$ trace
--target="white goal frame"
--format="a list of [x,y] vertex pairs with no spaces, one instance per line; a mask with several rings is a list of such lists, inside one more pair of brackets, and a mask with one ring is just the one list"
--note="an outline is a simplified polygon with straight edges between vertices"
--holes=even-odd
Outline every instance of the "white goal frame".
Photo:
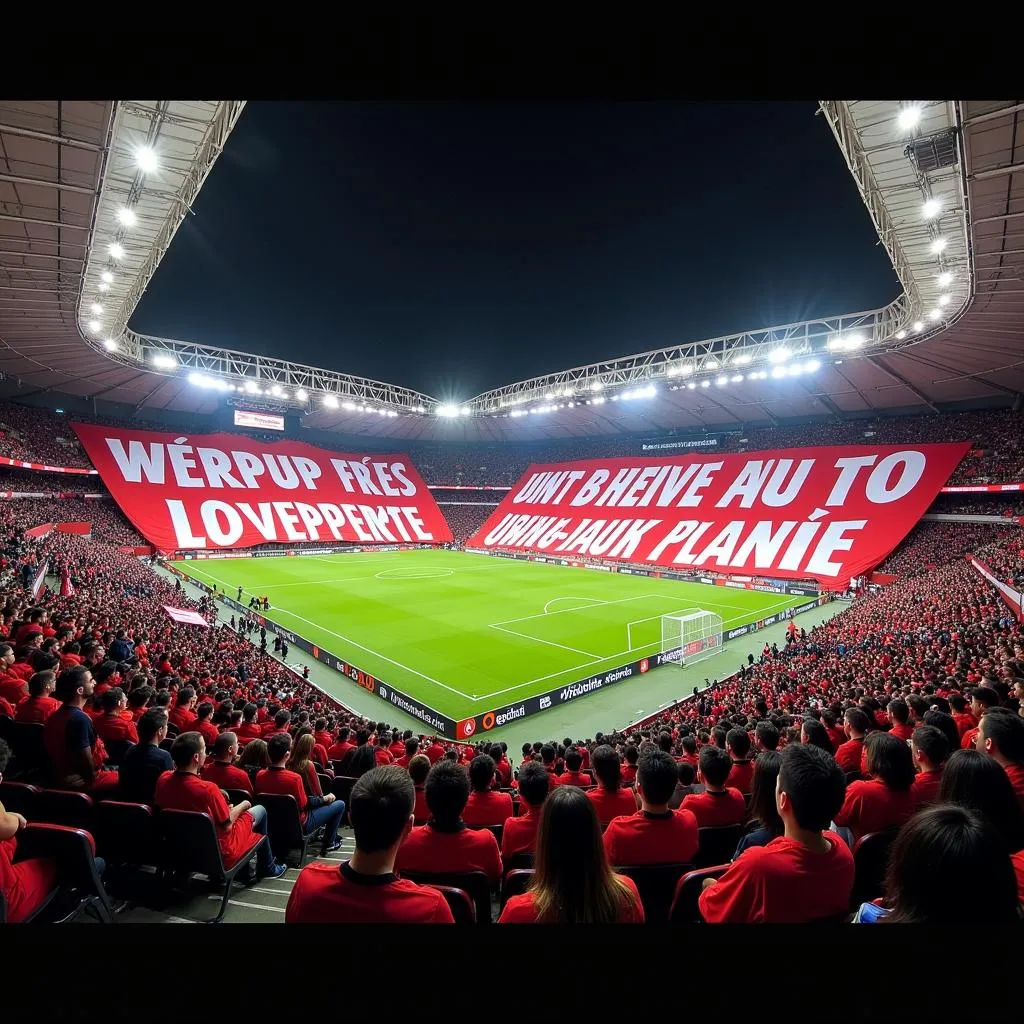
[[722,649],[723,635],[723,621],[720,614],[703,609],[683,614],[661,615],[661,650],[664,662],[684,666],[704,660]]

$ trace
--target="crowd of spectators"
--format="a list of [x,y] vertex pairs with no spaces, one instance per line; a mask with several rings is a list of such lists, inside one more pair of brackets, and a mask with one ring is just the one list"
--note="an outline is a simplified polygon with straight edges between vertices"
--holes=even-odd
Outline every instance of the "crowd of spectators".
[[1018,535],[1019,531],[1017,527],[980,523],[958,523],[929,521],[919,523],[896,550],[879,566],[877,571],[904,577],[932,571],[935,567],[952,559],[960,558],[982,547]]
[[48,523],[92,523],[92,538],[106,544],[131,547],[146,546],[148,542],[140,535],[110,499],[88,499],[63,497],[37,499],[27,498],[0,501],[0,527],[10,527],[19,526],[25,529]]
[[454,545],[462,545],[475,533],[492,514],[498,506],[460,502],[447,502],[438,505],[452,532]]
[[994,495],[981,492],[959,494],[939,494],[928,509],[929,513],[1000,516],[1008,519],[1024,516],[1024,496],[1020,491]]

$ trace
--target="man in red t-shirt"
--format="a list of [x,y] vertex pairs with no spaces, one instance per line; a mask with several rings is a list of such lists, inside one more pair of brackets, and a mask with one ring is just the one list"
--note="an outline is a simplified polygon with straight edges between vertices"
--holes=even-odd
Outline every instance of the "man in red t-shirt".
[[301,924],[356,924],[455,923],[450,910],[440,890],[399,878],[395,872],[396,857],[403,842],[413,829],[413,784],[406,769],[393,765],[377,767],[366,773],[354,784],[350,797],[350,815],[355,835],[355,851],[350,860],[340,865],[318,862],[310,863],[300,872],[287,902],[285,922]]
[[679,809],[691,812],[695,817],[699,827],[721,827],[743,823],[746,817],[746,809],[744,797],[737,789],[726,787],[726,782],[732,767],[732,762],[727,752],[712,743],[701,749],[699,757],[701,778],[704,785],[704,793],[686,795]]
[[436,737],[431,737],[430,744],[424,752],[432,766],[438,762],[444,757],[445,749]]
[[462,815],[464,823],[471,827],[483,827],[501,825],[514,813],[511,795],[491,788],[497,770],[494,760],[487,754],[475,756],[469,766],[469,776],[472,790]]
[[191,728],[203,735],[208,751],[213,748],[219,735],[218,728],[211,722],[214,711],[214,704],[205,700],[196,707],[197,717]]
[[1014,712],[1005,708],[990,708],[981,719],[977,741],[977,749],[991,757],[1002,766],[1010,781],[1019,802],[1024,810],[1024,719]]
[[904,741],[909,741],[915,731],[910,723],[910,710],[906,702],[900,698],[894,698],[887,706],[889,717],[892,723],[890,734]]
[[519,854],[535,854],[537,834],[543,804],[551,788],[550,783],[551,777],[541,764],[531,761],[520,769],[518,781],[520,797],[520,815],[516,817],[510,816],[505,820],[502,834],[501,853],[503,864],[507,864],[508,859]]
[[235,731],[240,743],[246,743],[254,739],[261,738],[262,732],[261,725],[257,722],[258,706],[252,703],[247,703],[242,710],[243,721]]
[[202,777],[206,780],[212,782],[223,790],[236,789],[252,793],[252,784],[249,774],[234,763],[238,753],[238,740],[235,733],[228,731],[218,735],[212,747],[213,757],[207,760],[202,772]]
[[349,751],[355,748],[356,744],[350,741],[351,730],[347,727],[341,727],[338,732],[337,739],[329,748],[327,752],[329,760],[341,762]]
[[171,724],[177,727],[180,733],[191,730],[197,717],[193,709],[196,703],[195,689],[190,686],[185,686],[178,692],[175,705],[169,713],[169,720]]
[[726,738],[726,751],[732,760],[732,766],[726,781],[726,786],[736,789],[745,797],[751,794],[754,771],[754,762],[749,757],[751,743],[750,738],[745,729],[739,728],[734,728],[728,731]]
[[[206,758],[205,742],[199,732],[185,732],[176,738],[170,752],[176,769],[163,774],[157,781],[154,800],[160,810],[177,810],[207,813],[216,828],[221,855],[227,868],[233,866],[252,848],[254,834],[266,836],[267,822],[265,809],[245,801],[229,807],[218,786],[200,777]],[[286,872],[286,866],[275,862],[269,843],[264,842],[257,853],[257,871],[260,877],[278,878]]]
[[708,880],[699,898],[699,910],[708,923],[804,923],[847,913],[855,874],[852,852],[837,834],[826,830],[843,803],[845,787],[844,774],[830,755],[813,744],[789,744],[783,749],[776,789],[777,810],[784,824],[784,835],[761,847],[750,847],[739,856],[718,880]]
[[870,724],[865,712],[858,708],[849,708],[844,715],[844,733],[847,737],[847,741],[843,743],[836,749],[835,760],[844,773],[861,772],[864,739]]
[[626,814],[633,814],[637,809],[637,800],[632,790],[623,786],[622,769],[618,753],[609,745],[603,743],[594,749],[592,757],[592,766],[598,784],[585,795],[593,803],[600,825],[605,826],[616,817]]
[[913,759],[918,770],[911,787],[915,800],[915,806],[919,809],[937,801],[941,784],[943,766],[949,753],[949,741],[944,733],[936,727],[924,725],[914,730],[911,742],[911,748]]
[[970,707],[972,715],[978,723],[976,727],[969,729],[962,734],[961,743],[961,749],[975,749],[982,719],[990,709],[999,707],[1000,699],[998,692],[986,686],[980,686],[972,690]]
[[565,770],[561,776],[552,775],[551,782],[556,785],[567,785],[590,789],[594,785],[593,780],[589,774],[581,771],[583,760],[582,755],[577,747],[571,747],[565,754]]
[[603,835],[603,843],[611,865],[616,866],[691,862],[698,850],[699,842],[697,819],[690,810],[671,810],[668,804],[675,790],[678,775],[676,762],[670,754],[662,750],[645,749],[638,762],[637,788],[641,799],[641,809],[631,815],[617,817],[611,821]]
[[398,851],[396,866],[399,872],[450,873],[483,871],[495,886],[503,875],[499,848],[493,833],[486,829],[474,830],[467,828],[461,817],[469,797],[469,780],[463,767],[445,758],[431,768],[425,786],[425,794],[431,817],[427,824],[413,829],[407,836]]
[[55,689],[56,683],[56,676],[53,670],[46,670],[34,674],[28,682],[30,697],[17,707],[16,720],[20,722],[45,723],[49,716],[61,706],[59,701],[51,696]]
[[94,726],[96,733],[103,741],[105,745],[121,742],[139,743],[139,739],[136,726],[127,710],[127,700],[120,687],[112,687],[103,693],[101,700],[103,714],[94,719]]

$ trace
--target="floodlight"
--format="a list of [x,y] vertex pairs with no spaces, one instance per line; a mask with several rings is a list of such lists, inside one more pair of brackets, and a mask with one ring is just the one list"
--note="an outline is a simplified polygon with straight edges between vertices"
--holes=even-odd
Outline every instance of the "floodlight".
[[919,123],[921,116],[921,108],[918,106],[906,106],[900,112],[898,116],[898,125],[901,130],[908,132],[914,129]]
[[119,243],[115,242],[110,244],[108,251],[111,257],[117,260],[123,259],[125,252],[124,247]]
[[176,368],[178,364],[176,358],[170,355],[162,353],[155,354],[152,361],[154,366],[163,369],[172,369]]
[[946,287],[952,282],[953,276],[950,272],[944,272],[938,275],[937,281],[940,287]]
[[942,206],[940,199],[930,198],[923,204],[922,213],[923,218],[927,220],[934,218],[939,212]]
[[101,329],[101,323],[97,320],[91,320],[88,324],[88,329],[93,333],[98,333]]
[[300,402],[306,402],[308,399],[308,394],[304,388],[298,388],[295,393],[295,399]]
[[108,338],[104,340],[103,344],[107,351],[117,351],[118,346],[116,341]]
[[157,157],[153,149],[148,146],[142,146],[137,149],[134,154],[137,166],[142,172],[147,174],[155,172],[159,165]]
[[118,211],[117,216],[118,221],[125,227],[133,227],[137,222],[137,217],[134,211],[128,208],[123,208]]
[[108,271],[104,271],[101,275],[102,281],[108,284],[112,283],[114,279],[113,274]]
[[931,253],[936,254],[941,253],[948,245],[947,239],[943,238],[937,238],[931,243],[930,248]]
[[91,312],[98,315],[103,313],[103,307],[98,303],[92,303],[90,307]]
[[338,398],[332,394],[326,394],[323,399],[323,404],[328,408],[334,409],[338,408]]

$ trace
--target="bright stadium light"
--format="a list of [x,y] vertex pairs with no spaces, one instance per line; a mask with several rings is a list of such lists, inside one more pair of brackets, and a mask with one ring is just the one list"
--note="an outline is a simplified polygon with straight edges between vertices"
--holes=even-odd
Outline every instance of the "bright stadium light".
[[941,200],[934,198],[930,198],[923,204],[922,211],[922,215],[924,219],[929,220],[938,215],[942,205]]
[[930,251],[934,254],[940,254],[947,246],[947,239],[943,238],[937,238],[930,244]]
[[947,293],[939,296],[938,302],[939,306],[943,306],[947,305],[950,301],[950,297]]
[[300,402],[306,402],[308,399],[308,394],[306,390],[302,388],[298,388],[295,393],[295,399]]
[[443,403],[436,408],[436,414],[441,417],[446,418],[452,418],[458,416],[458,410],[455,405],[448,403]]
[[687,386],[689,390],[695,390],[698,386],[696,382],[690,381]]
[[789,358],[791,353],[787,347],[781,347],[773,350],[769,355],[770,361],[774,363],[780,363],[785,361]]
[[109,285],[114,279],[113,274],[108,271],[104,271],[101,275],[101,280]]
[[116,351],[118,347],[117,341],[109,338],[108,339],[104,339],[103,344],[107,351]]
[[177,360],[173,356],[163,353],[158,353],[152,358],[153,365],[161,369],[175,369],[178,365]]
[[710,386],[710,381],[706,379],[701,382],[701,387],[704,388],[709,388]]
[[256,383],[250,380],[245,382],[244,386],[244,390],[248,393],[253,394],[257,393],[259,389]]
[[591,385],[591,391],[598,392],[602,390],[604,386],[603,382],[599,380],[594,380]]
[[953,281],[953,275],[949,272],[943,272],[937,276],[937,282],[940,287],[946,287]]
[[133,227],[137,222],[137,216],[133,210],[127,207],[120,209],[117,213],[117,219],[124,227]]
[[904,340],[907,335],[907,331],[903,329],[899,330],[896,335],[897,340]]
[[744,374],[735,374],[731,379],[731,383],[738,383],[744,380]]
[[804,364],[803,368],[805,372],[813,373],[820,369],[820,362],[817,360],[810,360]]
[[937,308],[932,310],[929,314],[929,319],[936,321],[940,320],[942,317],[942,310]]
[[900,112],[897,119],[898,125],[901,130],[905,132],[911,131],[917,126],[920,121],[921,115],[921,107],[914,105],[904,107]]
[[109,292],[110,286],[107,282],[102,282],[97,285],[99,291],[102,293]]
[[786,376],[786,369],[780,366],[774,368],[771,373],[772,379],[780,379]]
[[108,250],[109,254],[113,259],[118,260],[123,259],[125,254],[124,247],[119,243],[115,242],[110,244]]
[[90,320],[87,326],[89,330],[93,333],[98,333],[101,329],[101,323],[97,320]]
[[276,397],[280,397],[283,393],[281,387],[276,384],[271,387],[271,394]]
[[103,311],[103,307],[98,303],[91,303],[90,309],[93,314],[100,315]]
[[159,164],[155,151],[150,146],[141,146],[135,150],[134,154],[136,163],[138,167],[142,172],[147,174],[155,172],[158,168]]
[[916,321],[913,325],[913,330],[915,333],[919,333],[923,330],[924,324],[920,321]]
[[734,365],[741,366],[748,365],[751,361],[751,356],[747,354],[740,354],[733,361]]
[[426,412],[425,408],[421,405],[417,405],[414,410],[416,413],[420,413],[421,414]]
[[728,384],[729,380],[728,376],[722,375],[717,378],[716,382],[719,387],[722,387]]
[[337,397],[331,394],[326,394],[323,399],[323,404],[328,408],[333,409],[337,409],[339,405]]

